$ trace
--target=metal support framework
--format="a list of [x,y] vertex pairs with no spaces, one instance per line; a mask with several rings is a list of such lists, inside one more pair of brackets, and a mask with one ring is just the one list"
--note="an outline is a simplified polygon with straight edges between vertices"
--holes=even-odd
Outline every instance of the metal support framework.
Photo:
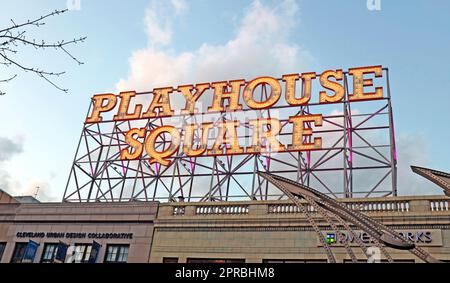
[[[383,68],[383,77],[374,79],[383,89],[384,98],[362,102],[349,102],[349,95],[352,91],[352,77],[344,73],[345,97],[341,103],[321,104],[312,100],[320,88],[316,79],[313,85],[313,97],[308,105],[300,106],[283,105],[281,100],[269,109],[260,110],[244,109],[238,112],[206,113],[195,115],[175,115],[171,117],[115,121],[110,117],[103,117],[103,121],[93,124],[84,124],[63,197],[63,201],[127,201],[131,200],[154,201],[173,201],[181,196],[186,201],[224,201],[284,199],[286,195],[255,172],[261,171],[274,173],[308,186],[312,186],[333,198],[347,197],[396,196],[396,151],[388,71]],[[168,167],[149,163],[145,152],[138,160],[120,160],[120,151],[128,146],[125,141],[125,133],[132,128],[144,127],[149,131],[163,125],[175,125],[181,130],[184,124],[236,120],[242,122],[237,134],[240,144],[248,145],[252,137],[251,128],[248,123],[249,118],[278,118],[283,125],[278,138],[283,145],[292,143],[292,126],[287,122],[291,115],[323,114],[323,127],[316,127],[307,123],[313,130],[313,136],[304,136],[304,142],[311,142],[313,137],[322,137],[322,149],[315,151],[233,155],[188,157],[183,152],[181,146]],[[265,100],[270,94],[269,86],[264,85],[257,88],[254,93],[255,99]],[[157,146],[162,149],[167,148],[171,142],[168,137],[162,136],[157,140]],[[208,143],[213,144],[217,134],[213,129],[208,137]],[[300,82],[295,93],[299,96],[305,92]],[[140,99],[150,96],[150,91],[136,95]],[[194,142],[200,141],[200,133],[196,132]],[[208,106],[210,101],[198,103]]]
[[[404,250],[408,251],[427,263],[440,262],[411,241],[401,237],[399,233],[364,214],[358,211],[352,209],[320,192],[309,187],[293,181],[286,178],[263,172],[259,172],[259,175],[274,185],[288,196],[306,217],[316,233],[327,254],[329,262],[335,262],[334,255],[330,246],[326,241],[323,232],[326,228],[321,221],[321,230],[316,223],[318,217],[311,217],[312,213],[307,211],[299,200],[304,199],[314,208],[314,212],[322,217],[327,224],[338,236],[342,235],[339,225],[356,240],[359,246],[368,258],[367,249],[371,246],[375,245],[386,258],[389,262],[393,261],[388,251],[387,247],[395,249]],[[364,243],[355,234],[353,229],[350,225],[363,231],[370,235],[374,244]],[[356,263],[357,259],[352,248],[348,245],[347,241],[340,239],[352,261]]]

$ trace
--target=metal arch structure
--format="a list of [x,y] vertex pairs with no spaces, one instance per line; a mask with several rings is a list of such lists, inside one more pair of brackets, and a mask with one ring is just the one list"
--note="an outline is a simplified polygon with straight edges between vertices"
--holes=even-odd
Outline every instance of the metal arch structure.
[[449,197],[450,197],[450,173],[448,173],[440,171],[422,167],[415,166],[411,166],[412,171],[417,174],[429,180],[442,188],[445,195]]
[[[370,197],[397,196],[397,167],[394,127],[388,69],[383,67],[383,77],[378,79],[384,90],[384,98],[362,102],[350,102],[348,98],[352,90],[349,73],[344,72],[343,82],[345,93],[344,99],[340,102],[324,105],[313,102],[305,106],[275,105],[269,109],[259,110],[244,109],[238,112],[225,112],[215,115],[177,115],[173,117],[140,119],[121,121],[105,118],[101,122],[93,124],[85,123],[83,127],[63,197],[63,201],[74,202],[107,202],[136,200],[145,201],[173,201],[180,197],[187,201],[224,201],[285,199],[286,195],[256,173],[259,171],[270,172],[290,179],[307,186],[312,186],[333,198]],[[120,150],[126,147],[125,135],[131,128],[144,127],[149,131],[159,126],[175,123],[179,126],[206,120],[216,123],[226,120],[243,119],[250,114],[260,118],[277,117],[283,124],[279,137],[281,141],[289,138],[287,118],[297,113],[306,114],[323,113],[323,127],[315,127],[308,124],[313,130],[314,135],[322,136],[325,141],[321,150],[300,152],[264,153],[227,156],[199,156],[194,158],[186,157],[181,149],[171,159],[171,164],[166,167],[156,164],[149,165],[147,154],[143,154],[138,160],[120,160]],[[244,122],[244,130],[238,134],[240,139],[247,140],[251,138],[248,123]],[[262,100],[268,97],[267,86],[262,86],[254,95]],[[171,142],[163,137],[156,142],[162,149]],[[304,138],[307,143],[313,140],[310,136]],[[138,96],[150,95],[150,92],[142,92]],[[213,142],[215,138],[210,136],[208,142]],[[298,92],[303,94],[301,83]],[[201,140],[197,132],[196,140]]]
[[[417,246],[413,242],[402,237],[397,232],[362,213],[352,209],[320,192],[309,187],[285,178],[268,173],[262,172],[258,172],[259,175],[276,186],[288,196],[305,216],[310,224],[314,229],[319,239],[325,250],[330,263],[336,262],[331,246],[326,241],[324,235],[318,225],[316,217],[312,217],[311,213],[318,214],[335,233],[343,244],[347,253],[353,262],[358,262],[353,250],[344,239],[341,230],[344,230],[355,239],[359,247],[367,257],[369,257],[368,250],[370,244],[364,244],[354,231],[354,227],[360,229],[370,235],[374,243],[389,262],[393,261],[386,247],[402,250],[406,250],[413,254],[425,262],[430,263],[440,262],[425,251]],[[300,199],[304,199],[312,208],[312,212],[307,209]],[[322,227],[325,224],[321,222]]]

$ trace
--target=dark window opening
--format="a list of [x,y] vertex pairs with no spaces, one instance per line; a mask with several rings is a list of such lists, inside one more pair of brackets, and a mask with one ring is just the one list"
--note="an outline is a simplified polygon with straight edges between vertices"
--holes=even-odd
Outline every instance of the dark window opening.
[[74,252],[73,263],[88,263],[91,252],[92,246],[92,244],[75,244],[75,248]]
[[54,243],[47,243],[44,245],[44,249],[41,258],[41,263],[50,263],[54,262],[58,246],[58,244]]
[[28,243],[18,242],[15,246],[11,260],[11,263],[21,263],[25,253]]
[[162,262],[165,263],[178,263],[178,258],[172,257],[164,257]]
[[128,261],[129,245],[107,245],[107,248],[104,262],[107,263],[125,263]]
[[6,243],[0,243],[0,262],[3,256],[4,251],[6,247]]

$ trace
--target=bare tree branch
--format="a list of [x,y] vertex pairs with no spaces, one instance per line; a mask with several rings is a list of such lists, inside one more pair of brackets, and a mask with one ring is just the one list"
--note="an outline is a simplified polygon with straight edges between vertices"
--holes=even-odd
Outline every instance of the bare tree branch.
[[63,41],[51,44],[45,44],[44,40],[42,43],[36,43],[34,40],[33,42],[26,40],[24,36],[14,36],[2,35],[4,36],[0,36],[0,38],[3,38],[10,39],[10,41],[6,41],[1,44],[2,46],[10,44],[12,42],[19,41],[23,43],[25,45],[29,45],[33,46],[37,48],[60,48],[66,45],[72,44],[73,43],[82,42],[88,37],[80,37],[80,38],[65,42]]
[[63,74],[66,72],[49,72],[37,69],[38,68],[32,68],[23,66],[20,64],[10,59],[1,53],[0,52],[0,56],[4,58],[5,60],[14,65],[25,71],[35,72],[36,73],[40,75],[45,75],[58,76]]
[[12,80],[16,77],[17,77],[17,74],[15,74],[15,75],[7,79],[1,80],[0,81],[1,82],[8,82]]
[[[64,40],[57,41],[53,43],[47,43],[43,40],[37,40],[33,38],[28,39],[25,35],[27,26],[34,26],[39,27],[45,24],[44,19],[53,16],[65,13],[67,9],[64,10],[56,10],[52,12],[33,20],[28,20],[25,22],[18,24],[13,20],[11,18],[12,25],[6,28],[0,30],[0,59],[4,60],[0,62],[0,66],[7,67],[13,66],[25,72],[30,72],[34,73],[39,77],[43,79],[57,89],[64,92],[68,92],[68,89],[60,87],[51,78],[58,77],[66,73],[63,71],[57,72],[44,70],[36,67],[25,66],[16,56],[19,52],[19,46],[31,47],[37,49],[53,49],[60,50],[79,65],[85,64],[71,54],[67,47],[84,41],[87,37],[81,37],[66,41]],[[7,83],[18,76],[15,74],[14,76],[8,79],[0,79],[0,83]],[[0,90],[0,95],[6,94]]]
[[[7,79],[0,80],[0,83],[6,83],[12,80],[17,77],[17,74],[15,74],[15,75]],[[0,96],[6,94],[0,90]]]
[[58,15],[64,13],[68,11],[68,9],[63,9],[65,10],[56,10],[50,13],[40,17],[36,19],[31,21],[29,19],[28,21],[18,25],[11,19],[11,21],[13,24],[13,26],[0,30],[0,33],[5,31],[9,31],[15,29],[20,28],[24,26],[31,25],[40,26],[45,24],[46,23],[41,23],[43,19],[56,15]]

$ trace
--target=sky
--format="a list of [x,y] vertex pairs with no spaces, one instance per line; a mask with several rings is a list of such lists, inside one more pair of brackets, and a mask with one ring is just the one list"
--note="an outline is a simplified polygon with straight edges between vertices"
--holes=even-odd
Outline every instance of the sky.
[[20,52],[17,57],[23,64],[56,71],[67,71],[55,81],[69,91],[66,95],[32,73],[0,65],[0,80],[18,74],[15,79],[7,83],[0,83],[0,90],[7,94],[0,96],[0,188],[14,195],[35,194],[41,201],[60,201],[62,197],[91,96],[98,93],[115,92],[125,89],[148,90],[158,87],[205,81],[223,80],[270,75],[279,77],[283,74],[376,65],[389,67],[396,136],[399,154],[399,194],[442,194],[438,187],[411,172],[409,165],[423,166],[443,171],[450,172],[450,107],[450,2],[437,0],[395,1],[380,0],[380,9],[369,8],[366,0],[326,1],[287,0],[279,1],[141,0],[133,1],[77,0],[8,1],[0,0],[0,30],[10,25],[12,19],[17,23],[38,17],[56,9],[71,8],[67,13],[49,18],[44,26],[30,29],[29,36],[50,41],[86,36],[86,41],[69,47],[71,53],[85,64],[79,65],[63,53],[56,50],[36,50],[19,46]]

